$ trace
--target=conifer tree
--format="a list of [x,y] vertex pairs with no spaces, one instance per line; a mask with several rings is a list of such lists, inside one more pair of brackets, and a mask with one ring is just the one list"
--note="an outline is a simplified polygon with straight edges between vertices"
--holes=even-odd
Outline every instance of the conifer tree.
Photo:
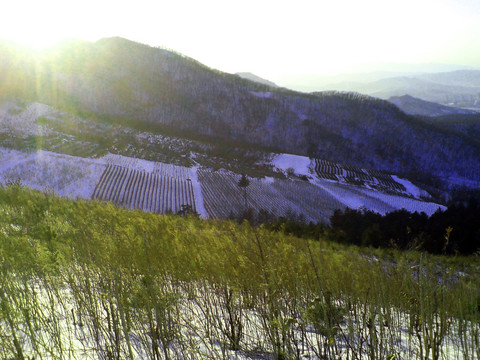
[[239,188],[243,188],[244,194],[244,206],[246,212],[247,210],[247,194],[246,189],[250,184],[250,182],[245,174],[242,174],[242,175],[238,183]]

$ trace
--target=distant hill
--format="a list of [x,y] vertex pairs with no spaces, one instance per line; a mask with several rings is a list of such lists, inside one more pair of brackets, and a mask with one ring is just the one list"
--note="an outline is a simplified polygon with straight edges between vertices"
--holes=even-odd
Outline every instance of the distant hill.
[[409,63],[373,63],[362,66],[351,72],[327,74],[308,74],[296,73],[277,75],[276,82],[285,87],[305,92],[336,90],[343,91],[350,89],[344,84],[372,83],[383,79],[399,77],[414,77],[426,74],[447,73],[466,70],[475,70],[475,68],[462,65],[431,63],[407,64]]
[[424,80],[446,85],[455,86],[463,86],[480,87],[480,70],[459,70],[455,71],[435,73],[418,75],[417,78]]
[[429,116],[429,117],[440,116],[456,114],[478,114],[478,112],[471,110],[458,108],[447,106],[442,105],[437,103],[425,101],[408,95],[404,95],[402,96],[398,96],[390,97],[388,101],[396,105],[403,111],[408,114],[414,115]]
[[[355,93],[327,92],[305,94],[281,88],[275,88],[206,67],[197,61],[177,53],[144,45],[120,38],[106,38],[93,43],[72,41],[45,52],[28,54],[12,48],[10,44],[0,44],[0,95],[44,104],[96,121],[103,130],[101,137],[94,129],[83,126],[82,139],[109,143],[110,148],[115,149],[140,141],[139,136],[120,141],[115,137],[115,129],[120,125],[140,130],[146,134],[173,132],[176,136],[199,139],[208,143],[241,144],[245,148],[260,147],[286,153],[305,155],[334,162],[416,177],[425,181],[438,177],[446,179],[453,177],[480,180],[480,168],[472,165],[480,163],[480,149],[475,142],[466,142],[464,136],[449,132],[408,115],[387,101]],[[29,137],[30,146],[38,146],[39,141]],[[72,122],[72,128],[81,126]],[[48,117],[43,122],[52,122]],[[7,135],[5,141],[12,141]]]
[[480,109],[480,70],[460,70],[451,72],[413,75],[412,76],[390,77],[371,82],[345,82],[333,84],[327,87],[333,90],[353,91],[385,99],[392,97],[402,96],[406,94],[423,100],[437,103],[448,106],[460,107],[465,108]]
[[273,82],[260,77],[252,73],[248,72],[239,72],[235,74],[239,76],[242,78],[246,79],[262,84],[273,87],[278,87],[278,85],[277,85]]

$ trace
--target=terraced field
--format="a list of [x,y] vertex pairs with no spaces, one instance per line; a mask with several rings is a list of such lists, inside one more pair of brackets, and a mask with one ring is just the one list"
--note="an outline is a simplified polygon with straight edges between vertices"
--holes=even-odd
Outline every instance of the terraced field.
[[364,169],[355,166],[338,164],[326,160],[314,159],[314,171],[317,176],[322,179],[344,182],[349,184],[373,187],[394,192],[398,192],[402,193],[406,191],[406,187],[394,180],[391,175],[376,170]]
[[294,211],[299,213],[301,209],[296,203],[287,199],[276,189],[272,185],[256,179],[250,179],[250,184],[246,189],[246,208],[243,188],[237,186],[241,176],[206,170],[198,170],[198,178],[201,184],[201,190],[203,195],[205,208],[210,217],[221,218],[226,218],[232,215],[236,216],[240,214],[248,208],[252,208],[258,211],[262,209],[272,212],[278,216],[284,215],[288,212]]
[[304,215],[308,221],[319,222],[329,222],[329,219],[335,210],[339,209],[343,209],[347,206],[342,203],[329,193],[320,187],[305,181],[288,181],[276,179],[272,186],[278,190],[281,195],[290,202],[298,204],[298,213]]
[[145,211],[157,213],[177,213],[189,206],[193,211],[196,211],[195,197],[191,180],[183,178],[166,175],[162,175],[160,170],[156,172],[149,172],[123,166],[115,165],[108,165],[93,193],[92,198],[101,200],[110,201],[121,206],[132,209],[141,209]]
[[[62,196],[88,198],[111,202],[123,207],[157,213],[176,213],[190,209],[205,218],[225,218],[236,216],[251,208],[257,212],[264,210],[277,216],[302,215],[306,221],[327,222],[335,210],[348,207],[356,209],[363,208],[383,214],[400,208],[432,214],[440,205],[398,195],[401,188],[389,183],[391,176],[319,161],[315,162],[317,173],[336,176],[337,181],[308,172],[295,174],[286,179],[274,178],[249,178],[249,185],[245,190],[239,186],[240,175],[223,170],[217,171],[199,167],[193,168],[111,154],[95,159],[72,156],[45,151],[24,152],[10,149],[0,149],[0,182],[5,183],[14,181],[33,188],[57,193]],[[343,179],[354,178],[358,180],[362,175],[364,181],[374,181],[378,185],[380,180],[384,180],[389,192],[379,191],[382,187],[352,185]],[[304,172],[312,170],[304,160]]]

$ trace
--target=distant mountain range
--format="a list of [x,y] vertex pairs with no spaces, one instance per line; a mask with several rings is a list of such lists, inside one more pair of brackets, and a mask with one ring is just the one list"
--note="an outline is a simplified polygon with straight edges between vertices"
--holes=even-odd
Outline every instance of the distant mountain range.
[[[480,145],[464,133],[450,133],[443,128],[408,115],[387,101],[359,94],[337,92],[301,93],[256,82],[209,68],[192,59],[173,52],[140,44],[120,38],[107,38],[96,42],[70,41],[56,48],[38,53],[31,53],[11,43],[0,42],[0,96],[41,103],[95,121],[95,125],[83,125],[82,136],[86,141],[109,142],[111,148],[118,148],[140,139],[130,134],[130,140],[116,138],[115,128],[121,126],[154,134],[174,134],[212,144],[238,145],[246,149],[262,148],[311,157],[414,177],[420,181],[429,182],[432,178],[480,180],[480,167],[471,165],[480,163]],[[452,89],[453,85],[443,85],[425,80],[404,78],[393,80],[404,84],[425,83]],[[472,87],[454,85],[458,88],[471,90],[471,99],[463,96],[466,102],[477,98]],[[101,137],[94,129],[103,128]],[[47,117],[41,120],[47,123],[54,121]],[[433,85],[423,90],[435,91]],[[177,156],[190,156],[186,153]]]
[[480,69],[468,66],[449,64],[427,63],[412,64],[404,63],[373,63],[358,67],[355,71],[327,74],[308,74],[296,73],[277,75],[275,79],[277,83],[289,88],[305,92],[335,90],[345,90],[338,86],[342,84],[371,83],[388,78],[409,77],[414,77],[426,74],[447,73],[468,70],[480,70]]
[[460,114],[480,114],[479,112],[473,110],[465,109],[442,105],[437,103],[425,101],[408,95],[401,96],[397,96],[391,97],[387,100],[396,105],[403,111],[408,114],[413,115],[419,115],[432,117],[449,115]]
[[406,94],[427,101],[438,103],[442,105],[476,109],[480,109],[480,70],[460,70],[451,72],[413,75],[412,76],[390,77],[371,82],[345,82],[332,84],[323,86],[324,89],[348,91],[353,91],[385,99],[406,95]]

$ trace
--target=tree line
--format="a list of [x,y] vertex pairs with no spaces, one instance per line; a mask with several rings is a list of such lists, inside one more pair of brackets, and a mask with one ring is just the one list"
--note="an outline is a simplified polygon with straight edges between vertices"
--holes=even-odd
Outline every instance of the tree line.
[[424,213],[410,213],[405,210],[394,211],[383,216],[369,211],[347,209],[343,211],[336,211],[331,219],[331,231],[332,237],[335,241],[363,246],[384,247],[406,250],[418,250],[436,254],[443,254],[454,255],[458,254],[469,255],[478,253],[480,246],[480,207],[477,201],[473,200],[465,204],[459,204],[451,206],[445,211],[438,211],[429,217]]
[[467,255],[480,254],[480,202],[472,197],[469,201],[453,202],[445,211],[439,210],[429,217],[425,213],[411,212],[404,209],[394,211],[383,215],[364,209],[352,209],[338,210],[331,216],[329,224],[308,222],[303,215],[292,212],[279,217],[268,211],[263,209],[257,212],[252,209],[248,209],[235,219],[240,222],[246,220],[254,226],[262,226],[274,231],[281,232],[303,238],[315,239],[326,238],[335,242],[363,247],[386,248],[401,250],[411,250],[424,251],[432,254],[453,255]]

